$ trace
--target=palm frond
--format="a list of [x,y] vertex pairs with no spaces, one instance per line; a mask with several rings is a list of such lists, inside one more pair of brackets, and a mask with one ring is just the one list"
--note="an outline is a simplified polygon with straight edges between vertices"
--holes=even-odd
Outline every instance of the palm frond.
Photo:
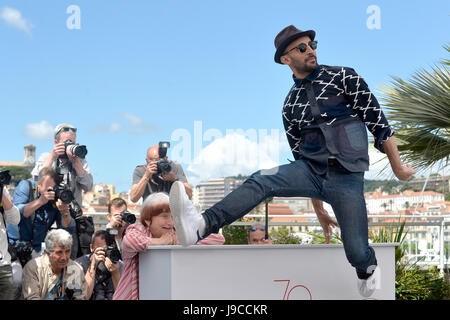
[[396,132],[396,137],[403,160],[415,167],[427,168],[443,160],[448,163],[450,159],[450,71],[446,66],[440,67],[435,66],[431,71],[421,70],[415,73],[409,82],[393,76],[393,82],[382,89],[384,106],[387,110],[386,114],[392,126]]

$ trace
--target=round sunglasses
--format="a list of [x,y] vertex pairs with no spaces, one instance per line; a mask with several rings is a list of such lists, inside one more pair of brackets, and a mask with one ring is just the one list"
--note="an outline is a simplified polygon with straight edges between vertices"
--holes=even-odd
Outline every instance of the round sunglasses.
[[309,41],[307,45],[306,43],[301,43],[295,47],[289,50],[282,55],[284,55],[288,54],[290,52],[295,49],[297,49],[302,53],[304,53],[307,49],[308,44],[311,47],[311,49],[316,50],[318,41]]

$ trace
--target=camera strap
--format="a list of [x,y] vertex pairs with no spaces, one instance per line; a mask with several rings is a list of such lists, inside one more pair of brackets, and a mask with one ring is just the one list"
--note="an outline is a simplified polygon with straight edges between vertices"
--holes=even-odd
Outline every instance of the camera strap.
[[11,257],[12,255],[12,250],[9,237],[7,230],[7,225],[6,220],[4,215],[5,211],[3,205],[2,198],[3,200],[3,187],[2,185],[0,192],[0,212],[2,216],[4,226],[7,239],[8,251]]
[[[37,198],[37,187],[35,191],[32,185],[32,182],[29,180],[27,180],[29,187],[29,192],[28,203],[32,202],[33,201]],[[30,216],[32,223],[34,223],[35,217],[35,212],[33,212]],[[33,231],[33,228],[32,229]]]

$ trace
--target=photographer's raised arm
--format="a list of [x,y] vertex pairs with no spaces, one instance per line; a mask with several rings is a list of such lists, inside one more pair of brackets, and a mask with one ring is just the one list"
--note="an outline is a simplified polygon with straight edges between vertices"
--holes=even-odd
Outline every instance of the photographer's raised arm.
[[[69,209],[69,205],[64,203],[59,199],[58,200],[56,203],[56,205],[58,209],[61,214],[61,224],[63,228],[68,228],[70,225],[72,221],[72,217],[71,217]],[[72,233],[68,230],[65,231],[67,231],[70,233]]]
[[88,192],[92,190],[93,186],[93,177],[90,171],[89,165],[85,159],[82,160],[78,158],[77,158],[72,161],[73,168],[75,169],[77,177],[75,178],[77,183],[83,191]]
[[145,176],[141,178],[141,179],[137,184],[133,184],[131,189],[130,192],[130,200],[135,203],[143,196],[147,183],[148,179],[145,178]]
[[[54,190],[53,192],[52,189],[50,189],[40,194],[39,198],[32,201],[28,203],[24,202],[26,203],[23,209],[22,213],[25,218],[29,217],[31,214],[41,207],[48,203],[48,201],[53,200],[54,200],[55,196]],[[28,199],[29,193],[26,193],[26,201],[28,201]],[[25,189],[27,190],[23,190],[29,192],[29,188]],[[17,197],[16,193],[15,192],[15,197]]]
[[[53,167],[54,162],[56,161],[59,156],[65,154],[65,148],[64,143],[58,143],[56,144],[55,144],[52,150],[48,155],[41,165],[38,171],[43,168],[48,167]],[[43,156],[45,155],[47,154],[43,154]]]
[[75,169],[77,176],[83,176],[87,173],[85,169],[84,169],[80,159],[79,158],[74,156],[74,158],[69,158],[71,161],[74,169]]
[[17,207],[13,205],[13,204],[10,199],[10,195],[6,187],[3,187],[2,202],[3,207],[5,211],[5,218],[8,223],[14,225],[18,225],[20,221],[20,213]]
[[130,200],[135,203],[143,196],[149,179],[157,172],[156,162],[153,161],[145,167],[145,170],[143,176],[138,166],[134,171],[133,176],[133,183],[132,187],[130,191]]
[[31,214],[44,205],[49,201],[45,201],[44,198],[41,197],[25,205],[23,212],[23,216],[26,218],[28,218]]

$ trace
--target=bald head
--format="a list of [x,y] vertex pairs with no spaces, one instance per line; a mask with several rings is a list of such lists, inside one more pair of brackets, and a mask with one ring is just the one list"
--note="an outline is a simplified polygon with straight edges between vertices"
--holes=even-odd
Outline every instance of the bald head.
[[147,154],[146,159],[147,163],[150,163],[150,161],[157,161],[159,158],[159,146],[157,145],[153,145],[155,146],[151,146],[147,151]]

